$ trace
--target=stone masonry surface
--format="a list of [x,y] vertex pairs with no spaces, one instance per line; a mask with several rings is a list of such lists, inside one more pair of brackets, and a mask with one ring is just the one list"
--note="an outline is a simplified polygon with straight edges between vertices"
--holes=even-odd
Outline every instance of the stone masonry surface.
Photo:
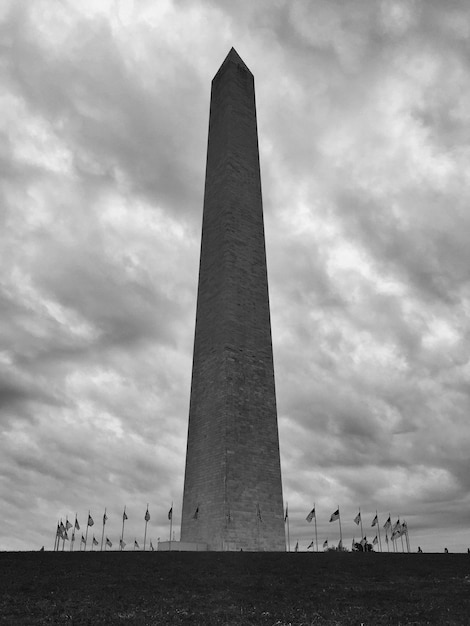
[[252,75],[233,47],[212,82],[199,278],[181,533],[181,541],[207,543],[211,550],[248,550],[285,551],[285,541],[280,461],[263,218],[253,74]]

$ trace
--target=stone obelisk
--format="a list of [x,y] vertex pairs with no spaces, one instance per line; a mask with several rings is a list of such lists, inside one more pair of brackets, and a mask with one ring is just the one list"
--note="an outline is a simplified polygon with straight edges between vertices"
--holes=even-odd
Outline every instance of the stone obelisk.
[[211,550],[285,551],[285,539],[279,445],[266,262],[257,129],[253,75],[232,47],[212,82],[198,292],[181,531],[181,541],[206,543]]

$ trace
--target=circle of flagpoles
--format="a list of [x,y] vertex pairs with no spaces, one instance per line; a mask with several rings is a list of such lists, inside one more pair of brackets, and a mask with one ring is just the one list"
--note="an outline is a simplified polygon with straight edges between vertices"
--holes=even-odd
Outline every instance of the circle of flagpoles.
[[[394,552],[402,551],[411,552],[408,525],[405,520],[401,521],[399,516],[394,524],[390,512],[384,524],[380,524],[377,509],[371,523],[371,528],[375,528],[375,535],[369,544],[364,531],[362,513],[360,507],[357,514],[352,521],[360,527],[361,539],[358,543],[352,539],[352,550],[369,551],[376,549],[380,552],[384,551],[381,532],[385,532],[385,543],[387,552],[390,552],[390,543]],[[81,531],[79,550],[87,551],[89,530],[95,523],[89,509],[84,536],[80,525],[77,512],[73,525],[66,514],[64,523],[63,518],[57,521],[53,551],[64,551],[66,541],[70,542],[68,551],[74,551],[75,542],[79,540],[78,531]],[[100,544],[100,551],[106,551],[114,545],[106,531],[108,518],[107,509],[105,507],[102,520],[101,543],[92,533],[91,552]],[[346,550],[343,546],[343,535],[340,509],[339,504],[335,511],[330,515],[329,522],[338,521],[339,541],[337,547],[330,547],[328,537],[322,542],[323,550]],[[314,521],[314,537],[306,547],[307,551],[311,549],[318,553],[319,547],[317,521],[318,517],[315,503],[305,519],[309,524]],[[136,536],[134,540],[133,549],[147,551],[147,537],[148,525],[151,519],[149,506],[147,502],[144,517],[143,549]],[[119,537],[118,550],[123,551],[127,545],[125,539],[125,523],[128,519],[128,513],[124,505],[121,532]],[[287,551],[291,552],[291,539],[289,505],[286,503],[284,518],[286,530]],[[173,501],[167,515],[169,523],[169,534],[168,549],[171,550],[172,542],[176,540],[173,536]],[[258,503],[256,507],[256,517],[258,529],[263,517]],[[148,546],[149,551],[156,551],[151,539]],[[295,544],[295,552],[299,551],[299,540]],[[197,519],[199,511],[199,504],[194,517]]]

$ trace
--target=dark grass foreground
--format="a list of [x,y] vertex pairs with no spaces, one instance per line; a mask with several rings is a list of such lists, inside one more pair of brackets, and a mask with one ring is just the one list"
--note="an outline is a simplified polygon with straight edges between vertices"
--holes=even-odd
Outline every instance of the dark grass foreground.
[[209,625],[236,624],[277,626],[323,624],[357,625],[402,624],[470,624],[470,555],[432,554],[242,553],[199,553],[35,552],[31,553],[0,553],[0,624],[194,624]]

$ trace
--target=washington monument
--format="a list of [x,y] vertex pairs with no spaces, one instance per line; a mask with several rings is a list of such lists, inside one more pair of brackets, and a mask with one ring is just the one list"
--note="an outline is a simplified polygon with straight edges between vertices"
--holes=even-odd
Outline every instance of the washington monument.
[[280,461],[261,188],[253,74],[232,47],[212,82],[199,277],[181,532],[181,542],[203,542],[211,550],[285,551],[285,537]]

